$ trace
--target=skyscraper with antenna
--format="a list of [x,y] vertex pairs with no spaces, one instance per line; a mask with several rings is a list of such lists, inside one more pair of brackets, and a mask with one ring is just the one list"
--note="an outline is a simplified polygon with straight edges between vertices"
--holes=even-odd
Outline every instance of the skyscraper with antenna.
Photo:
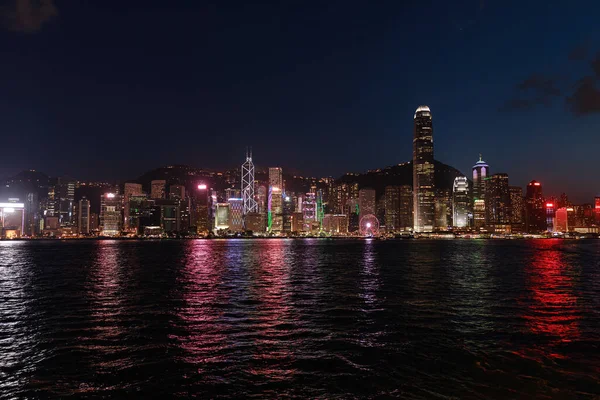
[[252,148],[246,149],[246,161],[242,165],[242,169],[241,190],[243,202],[243,214],[244,216],[252,212],[258,212],[258,205],[256,201],[254,186],[255,169],[252,160]]

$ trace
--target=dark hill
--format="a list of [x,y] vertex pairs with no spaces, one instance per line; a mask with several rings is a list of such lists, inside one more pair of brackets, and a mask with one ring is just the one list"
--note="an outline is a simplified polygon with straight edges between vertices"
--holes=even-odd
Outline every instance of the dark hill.
[[[384,193],[386,186],[395,185],[413,185],[413,173],[412,162],[408,162],[375,170],[371,170],[363,174],[348,174],[341,177],[337,182],[346,183],[358,183],[360,188],[367,187],[375,189],[378,196]],[[460,171],[450,166],[436,160],[434,161],[435,167],[435,183],[436,189],[452,189],[454,180],[457,176],[465,176]]]

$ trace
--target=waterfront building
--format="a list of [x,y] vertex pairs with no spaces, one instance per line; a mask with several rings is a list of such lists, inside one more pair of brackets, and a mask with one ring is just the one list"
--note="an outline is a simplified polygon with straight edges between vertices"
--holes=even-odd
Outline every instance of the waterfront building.
[[227,197],[237,198],[241,197],[243,201],[243,214],[244,216],[249,213],[253,213],[260,212],[255,193],[255,170],[252,158],[251,150],[248,150],[246,156],[246,160],[241,169],[242,176],[241,177],[241,187],[240,194],[234,193],[227,194]]
[[434,174],[435,174],[432,117],[429,107],[425,106],[419,106],[414,115],[413,159],[413,182],[414,232],[429,232],[433,231],[435,223],[435,187]]
[[283,184],[282,169],[279,167],[271,167],[269,170],[269,187],[268,210],[268,227],[270,232],[280,233],[283,229]]
[[299,233],[303,231],[304,227],[303,222],[304,221],[304,217],[302,212],[293,212],[291,215],[291,231],[295,233]]
[[361,219],[365,216],[371,214],[375,215],[376,211],[376,190],[369,188],[364,188],[359,190],[358,202],[359,208],[359,219]]
[[221,230],[225,230],[225,231],[229,229],[229,221],[230,207],[229,203],[216,203],[215,220],[214,227],[215,233]]
[[511,216],[512,218],[508,175],[504,173],[497,173],[485,179],[485,223],[486,227],[489,231],[499,233],[510,232]]
[[511,208],[511,219],[510,217],[512,232],[520,232],[523,230],[524,204],[523,188],[516,186],[510,186],[509,188]]
[[400,196],[399,207],[399,231],[408,231],[412,230],[414,226],[413,219],[414,215],[413,210],[413,195],[412,191],[413,187],[409,185],[401,185],[399,191]]
[[312,232],[313,225],[316,221],[316,193],[306,193],[304,200],[302,204],[303,220],[303,227],[304,225],[303,231],[308,232]]
[[459,228],[465,228],[469,227],[470,214],[472,213],[471,208],[471,201],[469,189],[469,183],[467,178],[463,176],[455,178],[453,186],[452,206],[453,226]]
[[137,183],[125,183],[124,186],[123,196],[124,204],[123,210],[124,218],[124,226],[125,230],[136,230],[136,227],[130,224],[130,204],[129,204],[131,196],[135,195],[139,195],[143,193],[142,190],[142,185]]
[[244,202],[242,198],[228,198],[227,202],[229,205],[229,217],[228,221],[229,229],[234,232],[242,232],[244,229],[243,218]]
[[90,203],[88,199],[84,196],[79,200],[77,209],[78,211],[77,215],[78,225],[77,223],[78,229],[78,233],[85,235],[89,235],[90,231]]
[[[479,212],[484,212],[486,208],[485,201],[485,181],[489,176],[489,166],[482,158],[480,153],[479,159],[472,168],[473,180],[473,202],[474,224],[475,229],[480,229],[485,226],[486,214],[476,214]],[[480,200],[477,205],[475,208],[475,200]]]
[[399,230],[400,226],[400,186],[385,186],[384,203],[385,215],[384,220],[387,232],[393,232]]
[[474,217],[474,226],[476,229],[480,229],[485,227],[485,201],[482,199],[476,199],[474,202],[474,209],[473,213]]
[[529,233],[539,233],[546,230],[546,220],[542,187],[540,182],[533,180],[527,185],[525,204],[525,215],[526,231]]
[[245,229],[254,233],[252,234],[260,234],[265,232],[266,228],[266,215],[259,213],[248,213],[245,217]]
[[204,183],[199,183],[194,191],[191,193],[192,209],[191,217],[192,223],[191,225],[195,227],[195,233],[203,235],[207,234],[211,230],[212,224],[211,217],[210,219],[211,212],[208,186]]
[[99,226],[102,236],[116,236],[120,234],[122,227],[122,196],[115,193],[106,193],[101,196],[100,221],[100,226]]
[[442,230],[448,230],[448,227],[452,226],[452,198],[453,194],[451,189],[436,189],[435,204],[435,228]]
[[325,214],[323,220],[323,224],[322,229],[323,231],[333,235],[342,235],[348,233],[348,216],[341,214]]

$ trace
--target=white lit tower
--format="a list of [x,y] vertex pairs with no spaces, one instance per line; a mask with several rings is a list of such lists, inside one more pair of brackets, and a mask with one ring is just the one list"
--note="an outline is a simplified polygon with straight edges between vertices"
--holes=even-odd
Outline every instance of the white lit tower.
[[419,106],[414,115],[413,161],[413,194],[414,232],[429,232],[433,231],[435,219],[435,186],[434,176],[435,172],[433,139],[432,118],[431,112],[428,106]]
[[254,181],[254,175],[255,169],[252,160],[252,153],[250,148],[249,152],[247,149],[246,160],[244,164],[242,164],[242,172],[241,189],[243,204],[243,214],[244,216],[252,212],[258,212],[258,205],[255,198]]

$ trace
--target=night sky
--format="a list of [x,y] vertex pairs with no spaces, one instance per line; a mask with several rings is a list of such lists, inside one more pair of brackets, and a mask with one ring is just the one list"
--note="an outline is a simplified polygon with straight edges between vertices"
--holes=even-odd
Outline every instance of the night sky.
[[66,174],[79,179],[129,179],[158,166],[175,163],[210,168],[231,168],[244,161],[245,145],[253,145],[256,165],[294,168],[317,176],[333,176],[409,161],[412,153],[413,112],[419,104],[428,104],[433,112],[435,158],[468,174],[481,152],[493,172],[508,172],[512,184],[524,186],[531,178],[543,182],[546,194],[568,193],[574,200],[591,202],[600,189],[598,170],[600,142],[600,1],[592,1],[303,1],[260,2],[218,1],[209,6],[200,1],[86,1],[0,0],[2,27],[0,34],[0,134],[2,138],[1,178],[30,167],[55,176]]

